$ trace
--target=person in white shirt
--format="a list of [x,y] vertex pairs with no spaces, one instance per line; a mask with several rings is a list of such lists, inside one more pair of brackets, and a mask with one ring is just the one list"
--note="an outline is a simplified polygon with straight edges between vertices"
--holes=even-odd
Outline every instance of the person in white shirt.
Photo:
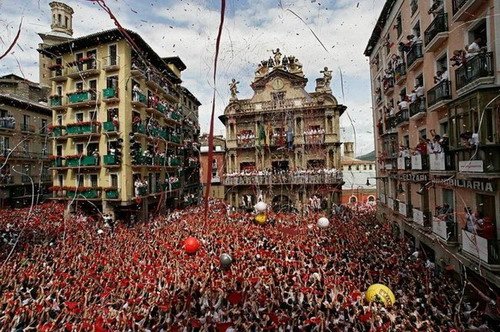
[[468,55],[471,57],[476,55],[477,54],[481,51],[481,48],[479,44],[481,43],[482,39],[483,38],[479,37],[475,39],[467,48]]

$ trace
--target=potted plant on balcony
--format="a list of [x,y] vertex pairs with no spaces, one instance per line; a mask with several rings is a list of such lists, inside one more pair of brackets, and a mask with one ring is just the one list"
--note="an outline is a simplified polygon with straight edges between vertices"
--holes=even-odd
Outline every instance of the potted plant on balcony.
[[61,136],[62,134],[62,130],[66,128],[65,126],[61,125],[49,125],[47,128],[48,132],[53,134],[55,136]]
[[62,167],[62,160],[66,159],[62,156],[54,155],[52,155],[48,157],[49,161],[51,161],[53,166],[56,167]]
[[103,188],[106,194],[106,198],[109,199],[118,199],[118,188],[113,186],[109,187],[107,187]]
[[62,197],[63,195],[63,190],[61,186],[52,186],[48,188],[48,190],[55,193],[56,197]]

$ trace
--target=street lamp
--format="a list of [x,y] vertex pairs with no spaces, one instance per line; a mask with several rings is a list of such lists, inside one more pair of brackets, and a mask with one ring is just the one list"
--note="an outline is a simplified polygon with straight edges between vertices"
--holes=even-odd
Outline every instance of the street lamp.
[[371,184],[369,180],[370,179],[378,179],[385,180],[389,177],[385,176],[383,177],[368,177],[366,181],[366,186],[370,186]]

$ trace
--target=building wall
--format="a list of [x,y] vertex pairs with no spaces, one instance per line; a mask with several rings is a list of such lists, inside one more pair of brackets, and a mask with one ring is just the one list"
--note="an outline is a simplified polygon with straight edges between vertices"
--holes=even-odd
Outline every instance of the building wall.
[[[428,32],[436,25],[435,16],[427,14],[432,2],[420,1],[387,1],[388,6],[393,3],[392,9],[381,15],[387,23],[380,22],[372,37],[381,29],[380,37],[370,41],[365,54],[370,56],[377,163],[377,176],[383,178],[378,180],[379,212],[380,218],[389,220],[400,228],[402,234],[410,234],[418,243],[423,243],[435,252],[436,259],[442,266],[450,265],[460,272],[462,265],[476,271],[479,260],[479,251],[487,251],[481,257],[487,279],[498,286],[500,282],[497,272],[500,262],[495,258],[500,232],[500,198],[499,187],[500,161],[497,154],[500,137],[495,133],[500,127],[500,110],[497,95],[499,81],[498,68],[499,59],[497,34],[499,1],[464,1],[462,9],[454,10],[454,1],[444,1],[444,10],[447,24],[436,30],[435,37],[430,41]],[[408,67],[408,51],[401,54],[406,64],[406,74],[395,78],[394,87],[384,91],[381,80],[393,54],[399,54],[397,44],[403,41],[417,23],[421,24],[422,57]],[[461,233],[466,224],[465,207],[482,212],[494,221],[496,230],[495,238],[482,241],[489,247],[468,249],[469,235]],[[449,150],[431,155],[432,160],[443,162],[419,166],[419,155],[414,151],[422,135],[432,139],[431,130],[449,137]],[[423,75],[425,99],[420,109],[405,116],[403,111],[398,111],[397,103],[404,88],[409,95],[419,75]],[[461,66],[452,66],[453,52],[471,44],[480,26],[484,24],[486,40],[484,44],[487,53],[469,59]],[[434,77],[441,65],[439,59],[447,66],[450,84],[449,92],[443,84],[435,83]],[[473,133],[479,133],[479,144],[475,149],[463,137]],[[394,99],[395,117],[391,119],[386,109],[390,108],[390,99]],[[438,208],[446,203],[452,208],[444,215]],[[401,33],[398,37],[398,18],[401,14]],[[388,50],[384,45],[387,35],[389,44],[395,44]],[[462,181],[470,188],[462,188],[462,182],[449,182],[454,179]],[[482,238],[480,233],[472,236],[480,243]],[[404,158],[407,147],[413,157]],[[418,3],[418,8],[412,12],[411,4]],[[491,184],[492,190],[484,191],[486,184]],[[464,168],[472,163],[476,168]]]
[[[338,104],[329,87],[322,87],[320,78],[315,92],[310,93],[304,90],[307,81],[302,73],[292,74],[280,67],[254,80],[252,87],[254,91],[252,98],[239,100],[233,96],[224,113],[227,142],[226,160],[228,173],[241,172],[250,167],[257,171],[270,170],[277,167],[278,163],[287,163],[289,170],[302,170],[314,168],[313,162],[317,163],[316,167],[341,170],[340,158],[339,119],[346,106]],[[300,185],[296,183],[274,183],[262,184],[256,183],[235,185],[226,178],[227,200],[234,206],[240,206],[243,196],[253,196],[253,204],[260,197],[272,206],[302,209],[314,195],[318,196],[329,205],[340,202],[341,180],[340,175],[335,183],[309,183]],[[305,132],[313,128],[325,130],[323,140],[313,142],[310,137],[306,137]],[[293,144],[288,144],[286,136],[280,140],[279,135],[293,130]],[[250,143],[241,139],[245,133],[251,131],[255,137]],[[266,138],[259,139],[264,132]],[[274,137],[273,132],[279,136]]]
[[[49,169],[50,164],[48,158],[51,153],[51,143],[47,133],[47,126],[51,124],[50,110],[40,105],[35,108],[27,102],[22,102],[18,105],[12,104],[14,97],[0,96],[0,140],[0,163],[2,163],[0,181],[0,208],[9,207],[18,207],[31,204],[32,194],[36,195],[35,203],[41,202],[46,198],[52,179]],[[33,193],[31,180],[34,182],[35,190]],[[24,122],[25,116],[29,117],[29,122]]]

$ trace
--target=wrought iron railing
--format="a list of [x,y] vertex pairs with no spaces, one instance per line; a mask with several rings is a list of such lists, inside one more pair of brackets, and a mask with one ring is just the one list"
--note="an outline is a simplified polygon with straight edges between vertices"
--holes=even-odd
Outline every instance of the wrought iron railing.
[[428,106],[430,107],[443,100],[451,99],[451,81],[447,80],[443,80],[437,84],[427,92],[427,98]]
[[412,66],[413,63],[417,60],[423,57],[422,48],[422,43],[420,42],[415,42],[411,47],[406,56],[407,62],[408,67]]
[[437,35],[438,34],[442,32],[448,31],[447,13],[443,12],[442,12],[438,14],[437,14],[433,21],[431,23],[425,31],[424,33],[424,37],[425,45],[428,46]]
[[493,52],[486,52],[484,53],[480,53],[469,59],[460,67],[455,71],[456,77],[457,90],[462,88],[479,78],[492,76],[494,75],[493,64]]

